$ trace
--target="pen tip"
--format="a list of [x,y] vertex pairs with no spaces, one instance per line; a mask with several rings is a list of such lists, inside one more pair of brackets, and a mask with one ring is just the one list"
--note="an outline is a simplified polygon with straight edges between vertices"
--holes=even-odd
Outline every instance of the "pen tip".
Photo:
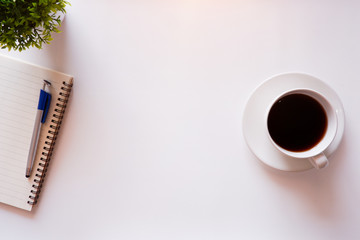
[[27,174],[26,173],[26,178],[29,178],[31,176]]

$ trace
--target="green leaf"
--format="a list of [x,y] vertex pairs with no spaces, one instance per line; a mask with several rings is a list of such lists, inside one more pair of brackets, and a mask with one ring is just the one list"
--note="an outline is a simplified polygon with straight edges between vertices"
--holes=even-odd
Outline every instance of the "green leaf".
[[[48,43],[54,39],[50,34],[60,32],[58,28],[61,24],[61,22],[58,17],[56,17],[54,13],[58,11],[65,12],[65,7],[71,4],[66,1],[62,0],[0,0],[0,46],[2,49],[7,48],[10,50],[21,51],[25,50],[30,47],[42,48],[42,43]],[[40,30],[39,27],[43,27],[43,30]]]

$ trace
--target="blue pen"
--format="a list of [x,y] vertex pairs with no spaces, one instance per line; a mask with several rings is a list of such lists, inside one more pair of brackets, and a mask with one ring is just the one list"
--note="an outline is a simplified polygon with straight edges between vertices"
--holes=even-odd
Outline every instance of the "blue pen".
[[51,86],[50,82],[46,80],[44,80],[43,88],[40,90],[40,94],[38,106],[37,111],[32,138],[27,161],[26,174],[25,173],[26,178],[29,178],[31,174],[36,154],[36,151],[39,137],[42,123],[45,123],[46,118],[49,108],[51,100],[51,94],[47,92],[46,91],[46,86]]

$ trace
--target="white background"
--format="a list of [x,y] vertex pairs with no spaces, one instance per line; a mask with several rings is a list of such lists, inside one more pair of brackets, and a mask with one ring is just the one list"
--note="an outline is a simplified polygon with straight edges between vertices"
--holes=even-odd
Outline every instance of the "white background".
[[[311,0],[293,1],[277,0],[186,0],[182,1],[148,0],[79,0],[72,1],[62,27],[62,33],[54,35],[53,43],[41,50],[33,49],[20,53],[4,51],[0,52],[74,75],[74,88],[38,206],[30,213],[0,204],[0,227],[2,239],[216,239],[324,239],[360,239],[360,167],[359,152],[360,120],[359,99],[360,27],[360,1]],[[339,94],[345,108],[346,124],[343,142],[333,156],[329,167],[320,171],[312,170],[300,173],[281,172],[263,165],[248,149],[242,134],[242,114],[247,100],[256,87],[272,75],[289,71],[306,72],[323,80]]]

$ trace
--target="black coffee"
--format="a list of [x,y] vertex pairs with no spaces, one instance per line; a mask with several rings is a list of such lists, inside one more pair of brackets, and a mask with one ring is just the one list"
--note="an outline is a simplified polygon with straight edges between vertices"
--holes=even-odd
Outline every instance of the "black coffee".
[[274,142],[286,150],[297,152],[305,151],[315,146],[324,137],[327,127],[327,118],[325,110],[319,102],[310,96],[303,94],[290,94],[279,99],[272,107],[268,115],[267,124],[270,135]]

